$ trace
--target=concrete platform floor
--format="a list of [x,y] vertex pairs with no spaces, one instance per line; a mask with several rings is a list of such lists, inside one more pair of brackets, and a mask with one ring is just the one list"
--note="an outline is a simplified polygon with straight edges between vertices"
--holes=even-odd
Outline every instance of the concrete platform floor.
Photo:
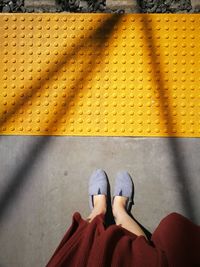
[[1,246],[0,253],[0,267],[27,267],[31,266],[44,267],[71,222],[71,217],[74,211],[80,211],[84,218],[89,212],[87,190],[88,177],[95,168],[103,168],[107,171],[112,186],[116,172],[123,169],[127,170],[132,174],[135,184],[135,205],[132,210],[134,215],[150,232],[154,230],[162,218],[171,212],[176,211],[200,224],[200,166],[199,162],[200,154],[200,139],[152,138],[112,138],[104,137],[100,138],[82,137],[36,137],[0,136],[0,242]]

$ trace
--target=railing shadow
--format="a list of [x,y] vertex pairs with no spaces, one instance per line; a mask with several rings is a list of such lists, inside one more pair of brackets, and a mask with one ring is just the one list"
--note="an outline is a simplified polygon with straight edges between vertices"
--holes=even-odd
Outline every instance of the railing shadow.
[[[30,149],[28,156],[27,155],[26,160],[20,163],[17,168],[9,179],[9,183],[7,187],[0,198],[0,221],[2,220],[4,215],[6,211],[11,205],[15,203],[14,201],[22,188],[28,180],[28,174],[32,168],[51,140],[51,136],[43,136],[39,138],[39,140],[34,143]],[[99,44],[99,51],[101,51],[105,48],[104,45],[110,38],[114,29],[114,26],[118,24],[122,17],[122,16],[114,14],[110,16],[91,34],[93,37],[92,39]],[[84,71],[80,74],[79,80],[77,77],[74,87],[76,91],[73,97],[68,96],[66,100],[66,112],[68,111],[68,107],[70,100],[76,102],[77,95],[80,89],[78,85],[80,78],[82,81],[82,85],[86,84],[87,80],[87,76],[89,72],[93,72],[96,66],[95,63],[96,54],[94,52],[90,57],[91,64],[85,65]],[[62,118],[61,111],[64,108],[60,105],[57,109],[58,116],[55,124],[55,119],[48,124],[48,129],[52,129],[56,124],[58,125]],[[7,119],[11,117],[23,103],[22,102],[18,103],[15,108],[14,108],[8,112]],[[49,75],[51,80],[52,79],[54,72],[59,70],[62,66],[62,64],[60,64],[55,67],[53,65]],[[84,39],[77,47],[74,51],[74,53],[80,49],[82,44],[89,40]],[[32,91],[34,95],[37,92],[38,86],[33,85],[33,90]],[[46,79],[46,75],[39,86],[45,85]],[[25,102],[29,99],[25,98],[24,100]],[[70,56],[66,57],[69,61]],[[62,58],[59,59],[62,61]],[[51,134],[51,131],[48,133]]]
[[[151,55],[152,63],[152,76],[160,78],[155,80],[159,89],[157,91],[159,95],[161,115],[163,120],[166,121],[167,132],[169,133],[169,137],[171,136],[176,136],[172,130],[174,127],[172,122],[173,118],[171,105],[168,99],[164,97],[166,84],[164,80],[164,76],[161,64],[162,62],[160,55],[156,54],[156,47],[154,38],[154,34],[152,22],[149,15],[145,14],[141,14],[142,21],[141,23],[144,29],[144,36],[148,51]],[[179,193],[181,202],[183,207],[185,211],[185,215],[192,220],[196,222],[196,215],[194,209],[195,206],[193,202],[192,196],[190,190],[190,183],[189,174],[184,160],[180,156],[182,153],[182,149],[180,144],[177,138],[172,138],[168,138],[168,142],[173,156],[174,164],[174,168],[176,172],[176,180],[174,184],[182,184],[182,189]],[[156,62],[160,62],[160,64],[156,64]],[[169,89],[168,93],[170,91],[170,87]]]
[[[54,77],[61,70],[63,66],[66,66],[66,62],[68,61],[78,52],[85,46],[86,42],[93,41],[93,40],[97,41],[101,39],[103,42],[104,38],[106,43],[106,34],[109,34],[109,30],[110,26],[115,25],[113,22],[117,23],[119,16],[118,18],[117,14],[113,14],[109,16],[107,20],[103,21],[102,25],[99,27],[93,30],[94,31],[90,33],[85,38],[77,40],[77,43],[75,47],[68,49],[65,50],[64,53],[59,53],[61,54],[57,59],[58,64],[51,63],[48,67],[50,71],[49,72],[45,72],[45,70],[41,75],[40,73],[41,80],[38,80],[37,77],[33,80],[32,85],[27,87],[23,92],[24,96],[22,97],[18,96],[18,99],[15,100],[15,105],[10,106],[7,112],[3,116],[3,118],[0,117],[0,127],[4,125],[20,108],[35,97],[38,92],[42,92],[47,81],[52,80]],[[93,38],[90,37],[92,36]],[[61,55],[64,54],[66,55]]]

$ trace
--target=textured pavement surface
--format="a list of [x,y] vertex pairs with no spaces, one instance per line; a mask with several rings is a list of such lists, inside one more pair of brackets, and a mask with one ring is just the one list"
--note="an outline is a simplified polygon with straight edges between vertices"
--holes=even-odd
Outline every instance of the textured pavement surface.
[[128,170],[133,177],[135,185],[135,205],[132,211],[137,220],[152,232],[163,217],[171,212],[175,211],[193,219],[196,223],[200,224],[200,185],[199,180],[200,167],[199,163],[200,153],[200,144],[199,139],[185,138],[181,139],[153,138],[118,138],[98,137],[94,138],[86,137],[40,137],[0,136],[0,241],[1,245],[0,256],[0,267],[23,267],[34,266],[41,267],[45,265],[67,229],[71,223],[71,218],[74,211],[79,211],[84,218],[89,212],[87,191],[88,179],[92,171],[97,168],[104,168],[107,172],[112,187],[117,170]]

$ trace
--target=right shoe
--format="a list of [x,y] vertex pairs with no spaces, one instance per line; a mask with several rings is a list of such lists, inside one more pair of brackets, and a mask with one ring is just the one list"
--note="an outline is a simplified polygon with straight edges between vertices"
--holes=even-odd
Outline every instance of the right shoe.
[[106,172],[105,171],[101,169],[98,169],[94,171],[91,176],[89,182],[89,202],[90,209],[92,210],[94,207],[93,197],[96,195],[103,195],[107,196],[108,192],[108,188],[109,184]]
[[133,204],[134,206],[134,184],[132,179],[130,175],[127,171],[120,171],[122,172],[118,172],[115,181],[114,192],[113,196],[113,200],[112,203],[114,201],[114,197],[117,196],[122,196],[127,197],[126,210],[129,213],[131,210]]

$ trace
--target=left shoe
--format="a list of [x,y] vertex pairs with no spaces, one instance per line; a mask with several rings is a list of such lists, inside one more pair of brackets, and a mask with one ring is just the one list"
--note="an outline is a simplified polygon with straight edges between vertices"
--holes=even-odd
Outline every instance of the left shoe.
[[94,207],[93,196],[96,195],[106,195],[107,197],[108,191],[108,180],[107,175],[105,171],[101,169],[96,169],[92,174],[89,181],[89,204],[91,211]]
[[132,178],[128,172],[126,171],[120,171],[122,172],[118,172],[116,177],[115,182],[113,198],[112,203],[114,202],[114,197],[117,196],[122,196],[127,198],[126,209],[127,212],[130,213],[131,209],[134,204],[134,184]]

